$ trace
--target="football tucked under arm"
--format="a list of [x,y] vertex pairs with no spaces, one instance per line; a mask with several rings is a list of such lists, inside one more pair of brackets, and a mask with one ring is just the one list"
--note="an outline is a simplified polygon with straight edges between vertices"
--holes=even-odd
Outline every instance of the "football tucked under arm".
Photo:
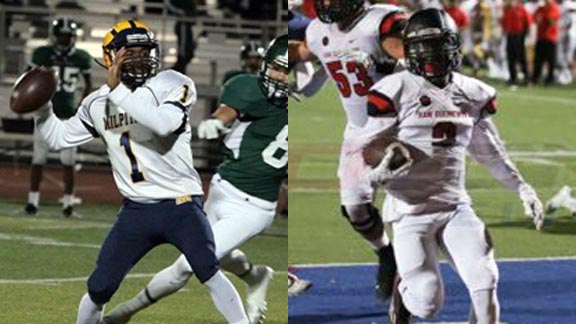
[[425,153],[411,145],[398,140],[394,133],[394,129],[389,129],[376,135],[368,144],[363,147],[362,152],[363,158],[366,164],[372,168],[369,177],[370,181],[375,185],[384,185],[389,181],[407,174],[412,166],[426,157]]

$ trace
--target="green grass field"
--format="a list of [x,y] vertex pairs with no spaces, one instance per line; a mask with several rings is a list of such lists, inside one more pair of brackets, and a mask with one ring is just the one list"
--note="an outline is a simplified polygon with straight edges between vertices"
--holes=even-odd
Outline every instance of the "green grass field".
[[[42,214],[38,217],[30,217],[16,214],[23,208],[23,201],[12,202],[4,200],[0,205],[0,297],[0,323],[29,324],[64,323],[74,323],[76,319],[78,302],[86,290],[86,278],[92,271],[99,248],[118,210],[119,205],[82,205],[76,209],[84,216],[82,220],[69,220],[60,218],[60,206],[49,206],[41,209]],[[269,292],[268,324],[287,324],[287,296],[286,285],[287,251],[287,220],[278,218],[270,230],[274,235],[264,235],[256,238],[244,245],[243,249],[254,263],[266,263],[278,271]],[[134,317],[131,324],[175,324],[184,323],[207,324],[221,324],[226,323],[215,310],[207,290],[193,279],[184,289]],[[130,298],[145,286],[154,273],[171,264],[179,254],[176,249],[168,245],[163,245],[150,252],[131,272],[107,307],[109,309],[120,302]],[[244,296],[244,284],[230,275],[240,294]]]
[[[290,178],[289,263],[296,264],[359,262],[375,262],[375,258],[368,245],[355,234],[344,218],[340,216],[336,171],[344,121],[344,114],[333,86],[329,84],[315,97],[306,99],[300,104],[290,102]],[[534,186],[543,202],[550,198],[562,185],[576,185],[576,87],[524,88],[512,92],[501,84],[496,84],[499,91],[500,110],[494,119],[515,162],[529,182]],[[576,222],[565,210],[549,217],[543,232],[535,232],[530,220],[523,215],[523,209],[517,195],[501,186],[479,165],[469,158],[468,165],[467,187],[473,199],[477,213],[487,222],[495,242],[497,258],[572,256],[576,255],[574,236],[576,232]]]

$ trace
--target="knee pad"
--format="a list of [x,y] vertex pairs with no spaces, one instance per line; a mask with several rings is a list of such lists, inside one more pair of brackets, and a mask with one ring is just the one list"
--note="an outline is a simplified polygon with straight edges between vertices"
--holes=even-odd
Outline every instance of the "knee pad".
[[406,307],[412,314],[421,318],[431,318],[442,308],[444,299],[444,293],[441,281],[437,274],[429,273],[420,273],[402,279],[400,283],[399,288],[403,301]]
[[496,262],[493,257],[487,256],[470,263],[465,269],[459,269],[459,272],[467,288],[471,292],[482,290],[493,289],[496,287],[499,279],[499,271]]
[[378,210],[371,204],[363,204],[365,205],[345,206],[341,206],[341,212],[344,218],[346,218],[355,230],[369,240],[375,240],[381,238],[383,234],[384,228],[383,222]]

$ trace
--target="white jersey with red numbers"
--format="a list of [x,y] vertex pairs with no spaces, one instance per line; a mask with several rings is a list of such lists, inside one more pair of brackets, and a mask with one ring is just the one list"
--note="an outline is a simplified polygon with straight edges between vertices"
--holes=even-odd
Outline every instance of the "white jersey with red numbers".
[[306,31],[306,40],[308,49],[319,59],[337,87],[347,116],[348,123],[361,127],[367,123],[366,107],[366,96],[372,85],[385,76],[376,71],[373,59],[379,59],[386,55],[380,46],[380,35],[386,34],[392,25],[395,19],[384,19],[394,12],[401,12],[400,8],[390,5],[373,5],[366,9],[365,13],[361,16],[347,30],[341,31],[336,23],[328,24],[321,22],[318,18],[312,21]]
[[189,122],[189,113],[196,100],[196,90],[193,81],[186,76],[172,70],[166,70],[149,79],[145,84],[132,91],[122,84],[112,90],[105,84],[83,100],[75,116],[65,121],[59,121],[49,109],[36,116],[36,124],[51,148],[58,149],[77,146],[90,141],[96,137],[101,137],[106,145],[117,187],[123,196],[136,202],[149,203],[164,199],[173,199],[186,195],[203,195],[199,174],[194,168],[191,147],[191,128]]
[[414,164],[407,175],[390,181],[386,187],[387,191],[388,208],[399,213],[415,214],[436,212],[454,209],[456,205],[470,203],[470,198],[465,189],[465,156],[471,142],[475,125],[485,117],[496,112],[495,89],[480,81],[454,72],[452,82],[443,89],[439,89],[420,76],[404,71],[385,78],[375,85],[369,95],[368,113],[372,116],[382,116],[393,117],[397,123],[399,140],[414,146],[427,154],[429,158]]

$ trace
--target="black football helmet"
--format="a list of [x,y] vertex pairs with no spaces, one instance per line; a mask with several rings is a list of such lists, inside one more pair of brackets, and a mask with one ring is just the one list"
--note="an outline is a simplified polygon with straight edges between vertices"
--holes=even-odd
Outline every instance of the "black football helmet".
[[[288,88],[287,75],[289,71],[288,60],[288,35],[284,34],[272,40],[266,51],[260,70],[260,86],[264,94],[270,103],[281,108],[287,108],[288,94]],[[281,80],[271,75],[274,71],[284,73],[286,80]]]
[[60,18],[53,21],[52,24],[51,33],[50,37],[53,45],[57,52],[64,54],[69,52],[70,50],[74,48],[77,36],[77,31],[79,24],[72,19],[64,18]]
[[317,15],[320,20],[325,23],[335,23],[352,16],[362,9],[364,6],[364,0],[314,0],[314,7]]
[[461,46],[462,42],[454,22],[445,11],[433,8],[419,11],[413,14],[410,18],[404,30],[404,50],[408,70],[413,73],[423,77],[432,83],[439,87],[444,87],[449,81],[451,72],[458,69],[462,61]]
[[240,53],[240,58],[242,65],[242,69],[250,73],[257,73],[261,65],[261,62],[264,57],[265,49],[260,42],[254,41],[247,41],[241,46]]
[[123,48],[131,48],[136,47],[144,49],[140,55],[134,55],[126,57],[121,67],[121,79],[124,84],[130,88],[134,89],[142,85],[149,79],[156,75],[159,69],[160,62],[159,55],[159,45],[153,33],[147,25],[140,21],[136,20],[124,20],[119,22],[106,34],[102,43],[103,53],[103,58],[106,68],[110,68],[114,61],[118,52]]

